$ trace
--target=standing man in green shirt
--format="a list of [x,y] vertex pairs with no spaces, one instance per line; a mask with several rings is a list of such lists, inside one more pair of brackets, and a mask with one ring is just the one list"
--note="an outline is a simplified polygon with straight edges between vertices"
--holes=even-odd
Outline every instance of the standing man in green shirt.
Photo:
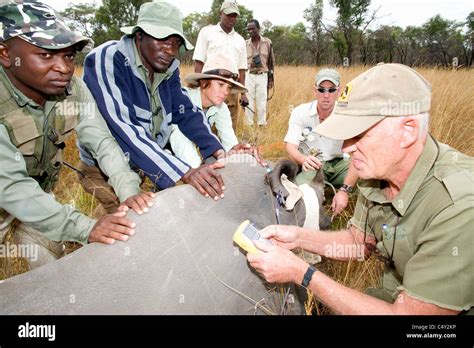
[[[352,163],[359,176],[359,196],[349,229],[329,233],[322,231],[314,232],[291,226],[270,226],[262,231],[262,237],[274,239],[276,245],[256,244],[265,253],[247,256],[250,264],[270,282],[294,282],[312,290],[313,294],[335,312],[343,314],[455,314],[471,311],[474,304],[474,257],[473,242],[474,208],[474,159],[438,142],[427,133],[431,98],[431,86],[421,75],[409,67],[398,64],[380,64],[357,77],[345,87],[336,107],[334,114],[316,128],[316,132],[329,138],[344,140],[343,150],[352,154]],[[372,252],[386,264],[380,288],[368,288],[365,294],[341,285],[294,255],[290,250],[298,247],[339,260],[361,259]]]
[[[140,194],[138,175],[131,171],[123,153],[107,128],[88,89],[81,80],[73,76],[75,66],[74,57],[76,52],[86,50],[92,46],[92,41],[71,31],[52,8],[35,0],[21,1],[4,1],[0,7],[0,237],[1,249],[5,251],[5,237],[10,233],[15,244],[28,255],[18,255],[27,258],[32,269],[63,256],[64,245],[60,241],[97,242],[111,244],[118,240],[126,241],[134,232],[134,223],[125,217],[129,206],[139,213],[147,211],[153,197],[152,193]],[[75,129],[80,140],[94,155],[118,194],[122,203],[119,212],[113,215],[107,215],[97,221],[82,214],[69,205],[60,205],[50,193],[57,182],[62,164],[62,152],[66,140]],[[89,110],[86,114],[80,110]]]

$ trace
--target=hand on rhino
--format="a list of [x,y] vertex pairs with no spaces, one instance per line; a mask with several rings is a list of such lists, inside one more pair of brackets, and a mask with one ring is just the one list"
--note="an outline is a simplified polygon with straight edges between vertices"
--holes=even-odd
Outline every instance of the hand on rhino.
[[204,196],[213,198],[215,200],[225,197],[223,192],[225,188],[224,183],[222,176],[215,170],[225,167],[224,163],[219,162],[215,162],[211,164],[204,164],[197,168],[191,168],[181,179],[184,183],[192,185],[195,188]]
[[135,230],[134,229],[136,224],[127,218],[126,217],[127,211],[119,211],[113,214],[107,214],[98,220],[91,231],[88,240],[90,243],[94,242],[98,242],[106,244],[114,244],[116,240],[127,241],[129,237],[135,234]]

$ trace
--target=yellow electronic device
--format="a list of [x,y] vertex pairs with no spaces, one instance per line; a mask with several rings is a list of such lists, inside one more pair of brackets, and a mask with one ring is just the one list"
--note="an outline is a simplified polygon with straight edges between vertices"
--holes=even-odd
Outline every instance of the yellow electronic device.
[[266,242],[272,244],[268,239],[261,238],[261,236],[257,229],[251,224],[249,220],[245,220],[245,221],[241,223],[234,233],[233,237],[233,241],[239,245],[243,249],[249,253],[259,253],[263,252],[255,246],[253,242],[254,240],[258,240]]

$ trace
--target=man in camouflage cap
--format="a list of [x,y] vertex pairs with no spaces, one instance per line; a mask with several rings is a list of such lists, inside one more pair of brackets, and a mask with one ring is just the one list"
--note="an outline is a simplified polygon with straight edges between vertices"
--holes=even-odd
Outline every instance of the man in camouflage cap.
[[33,0],[27,1],[17,0],[19,1],[2,1],[0,12],[0,41],[5,41],[15,37],[19,37],[32,44],[47,49],[55,50],[75,45],[78,51],[88,52],[93,46],[92,40],[70,30],[54,9],[42,3]]
[[[91,40],[71,31],[53,9],[42,3],[33,0],[27,1],[16,0],[0,2],[0,240],[0,251],[11,250],[10,240],[25,254],[14,255],[27,258],[32,269],[62,256],[64,247],[60,241],[69,240],[85,243],[97,241],[110,244],[117,240],[127,240],[133,233],[134,224],[125,217],[128,206],[140,213],[147,210],[152,194],[139,194],[139,177],[131,171],[125,157],[104,122],[89,91],[82,81],[74,76],[74,57],[77,51],[86,50],[92,46]],[[107,215],[97,221],[80,213],[72,206],[59,204],[50,193],[55,187],[62,164],[62,152],[66,140],[75,129],[82,143],[93,153],[123,203],[116,215]],[[3,251],[0,256],[9,257]]]
[[[365,72],[347,84],[336,106],[334,114],[316,128],[316,132],[333,139],[344,140],[343,150],[352,154],[352,163],[360,178],[358,200],[348,229],[335,232],[311,231],[291,226],[271,226],[261,232],[262,237],[276,239],[277,245],[256,244],[266,253],[248,256],[249,262],[271,282],[295,282],[311,289],[312,293],[335,312],[343,314],[455,314],[473,312],[474,300],[474,262],[473,239],[474,211],[474,159],[438,142],[428,133],[431,98],[431,86],[417,71],[400,64],[380,64]],[[365,255],[373,254],[385,263],[383,278],[378,288],[367,288],[365,294],[343,286],[292,254],[289,249],[300,247],[338,260],[364,259]]]

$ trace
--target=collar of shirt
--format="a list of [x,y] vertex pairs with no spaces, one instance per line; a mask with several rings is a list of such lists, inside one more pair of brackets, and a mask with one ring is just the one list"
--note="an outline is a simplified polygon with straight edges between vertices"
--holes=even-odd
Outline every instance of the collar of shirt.
[[[13,97],[16,103],[21,107],[27,106],[33,110],[43,109],[43,107],[27,96],[14,86],[6,74],[2,66],[0,66],[0,79],[7,90]],[[62,100],[72,93],[72,87],[70,83],[63,94],[55,96],[51,96],[48,98],[44,107],[45,112],[47,115],[57,102]]]
[[235,30],[233,27],[232,29],[229,33],[225,32],[221,26],[219,22],[217,25],[216,23],[216,26],[220,31],[226,35],[232,35],[237,32]]
[[416,162],[415,166],[411,172],[400,192],[393,200],[389,200],[385,197],[380,180],[369,180],[361,181],[358,186],[362,195],[369,200],[378,203],[390,203],[398,212],[402,216],[405,214],[412,201],[434,164],[438,155],[438,147],[435,140],[429,135],[422,153]]
[[[309,106],[309,111],[308,115],[311,117],[315,117],[318,116],[317,107],[317,100],[315,100],[311,102]],[[318,121],[319,123],[319,117],[317,117]]]

